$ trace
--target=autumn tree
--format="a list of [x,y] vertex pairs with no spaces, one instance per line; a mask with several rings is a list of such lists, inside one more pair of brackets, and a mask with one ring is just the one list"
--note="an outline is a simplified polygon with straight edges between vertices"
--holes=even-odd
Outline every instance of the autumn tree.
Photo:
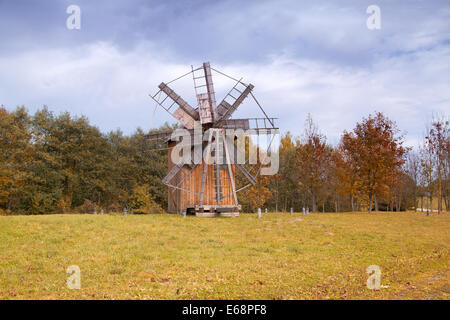
[[443,167],[443,197],[445,202],[446,210],[449,211],[450,209],[450,140],[448,137],[445,146],[444,156]]
[[301,178],[301,184],[311,197],[312,212],[318,212],[318,197],[320,196],[324,197],[323,191],[325,190],[324,186],[326,186],[328,169],[331,162],[331,148],[327,146],[325,136],[319,133],[317,125],[313,121],[309,113],[305,125],[305,130],[302,142],[297,149],[297,166],[298,166]]
[[380,197],[385,191],[388,176],[394,171],[402,166],[406,149],[402,146],[403,142],[403,137],[398,135],[399,131],[395,123],[387,118],[383,113],[376,113],[374,117],[370,115],[361,122],[356,125],[355,129],[351,132],[344,131],[341,141],[342,149],[355,165],[358,182],[358,192],[364,195],[367,199],[368,211],[372,213],[372,206],[374,202],[377,210],[377,196]]
[[242,206],[244,211],[249,212],[255,212],[259,208],[263,207],[271,195],[271,191],[268,187],[269,181],[269,176],[259,176],[256,183],[250,187],[247,188],[240,192],[239,197],[239,201]]
[[8,213],[12,211],[17,211],[22,209],[23,205],[23,200],[25,195],[24,190],[27,186],[26,181],[30,174],[28,168],[33,159],[33,146],[31,143],[31,136],[29,131],[30,123],[29,117],[24,107],[17,108],[14,112],[8,113],[2,106],[0,109],[0,210],[4,210]]
[[433,211],[433,199],[435,187],[434,170],[436,163],[435,164],[436,159],[433,155],[433,150],[429,140],[425,138],[423,142],[419,147],[420,163],[420,173],[423,186],[424,192],[425,197],[428,198],[428,202],[427,207]]
[[438,213],[440,214],[442,210],[443,188],[443,175],[445,175],[448,170],[448,148],[450,136],[450,131],[449,120],[442,118],[436,118],[432,120],[431,127],[428,131],[425,138],[426,142],[426,147],[430,154],[429,156],[433,157],[432,163],[434,163],[437,177],[438,207]]
[[279,172],[270,179],[273,186],[275,199],[275,207],[277,211],[282,205],[283,211],[289,211],[288,206],[291,207],[295,198],[298,196],[298,180],[299,178],[296,163],[296,146],[299,142],[295,140],[288,131],[280,140],[279,155]]
[[356,161],[351,155],[351,153],[344,146],[341,141],[338,147],[334,150],[333,159],[335,164],[334,171],[335,176],[339,182],[337,186],[337,190],[341,195],[345,195],[349,196],[350,200],[350,207],[352,212],[356,210],[359,198],[358,189],[359,191],[358,169]]
[[406,160],[406,166],[405,171],[411,180],[412,186],[413,191],[412,189],[414,207],[414,211],[417,211],[417,204],[418,188],[420,176],[420,161],[419,157],[417,153],[413,151],[409,151]]
[[273,176],[268,176],[260,175],[260,170],[267,154],[259,149],[259,145],[254,143],[249,136],[245,145],[245,159],[250,159],[250,150],[256,154],[256,163],[250,166],[246,163],[241,165],[244,165],[250,174],[257,177],[256,183],[253,185],[249,185],[249,182],[240,170],[235,170],[236,174],[235,179],[236,186],[239,186],[243,190],[237,194],[238,200],[242,207],[243,211],[248,212],[253,212],[259,208],[263,207],[268,202],[272,195],[269,185],[271,181],[270,178]]

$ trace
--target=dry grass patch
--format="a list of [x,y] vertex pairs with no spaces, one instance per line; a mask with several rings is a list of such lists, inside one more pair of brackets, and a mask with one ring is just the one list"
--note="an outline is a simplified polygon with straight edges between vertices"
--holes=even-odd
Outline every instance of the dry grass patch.
[[[410,299],[449,299],[449,272],[450,214],[427,216],[421,213],[378,213],[370,215],[365,213],[313,214],[299,218],[300,214],[267,214],[260,220],[253,214],[243,214],[238,218],[183,218],[173,215],[129,215],[125,217],[117,215],[60,215],[0,217],[0,298],[5,299],[324,299]],[[365,271],[369,265],[378,265],[382,272],[381,284],[388,287],[375,291],[366,288],[367,275]],[[81,290],[71,290],[66,287],[66,267],[77,264],[81,270]]]

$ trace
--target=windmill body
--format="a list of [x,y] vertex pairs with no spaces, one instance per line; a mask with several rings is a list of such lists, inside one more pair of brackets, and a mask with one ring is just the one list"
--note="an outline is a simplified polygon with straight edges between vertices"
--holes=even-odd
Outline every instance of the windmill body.
[[[233,138],[228,135],[229,129],[250,130],[250,121],[255,121],[257,134],[266,134],[268,129],[274,129],[274,118],[268,118],[252,93],[254,86],[235,79],[235,84],[220,103],[216,102],[213,80],[211,71],[213,70],[224,75],[221,71],[212,69],[209,62],[205,62],[201,67],[192,70],[187,74],[192,74],[198,107],[194,108],[171,88],[168,83],[163,82],[158,86],[159,91],[150,97],[160,106],[175,118],[188,133],[190,160],[174,161],[174,152],[178,152],[177,143],[173,137],[173,132],[151,134],[147,137],[151,140],[164,139],[168,145],[168,173],[162,182],[169,187],[168,198],[168,212],[194,214],[198,216],[238,216],[241,209],[237,197],[237,191],[256,183],[256,178],[259,173],[252,174],[243,163],[235,162],[239,151]],[[232,115],[248,96],[253,97],[264,114],[266,118],[231,119]],[[236,180],[236,168],[240,171],[248,182],[244,187],[237,189]]]

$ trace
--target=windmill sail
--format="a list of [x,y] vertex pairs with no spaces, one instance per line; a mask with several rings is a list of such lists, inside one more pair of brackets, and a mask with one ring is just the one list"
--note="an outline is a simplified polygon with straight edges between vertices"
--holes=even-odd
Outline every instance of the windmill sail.
[[[230,118],[232,114],[250,93],[254,87],[251,83],[245,87],[244,91],[240,91],[235,87],[241,82],[238,82],[222,101],[216,109],[216,113],[219,117],[215,124],[217,126],[221,125],[222,122]],[[233,90],[241,94],[237,98],[232,95]],[[234,100],[233,104],[228,103],[225,99],[230,98]]]
[[189,129],[193,129],[195,120],[199,120],[199,115],[197,111],[193,108],[182,98],[178,95],[169,87],[163,82],[159,85],[159,89],[162,91],[180,107],[172,114],[185,128]]
[[206,61],[203,65],[204,72],[205,74],[205,78],[207,93],[211,116],[211,122],[215,121],[215,116],[214,112],[216,108],[216,102],[214,88],[211,72],[210,63]]
[[[215,116],[214,111],[216,108],[216,104],[214,88],[211,72],[210,62],[204,62],[202,68],[196,70],[202,70],[202,76],[197,76],[193,75],[194,82],[194,86],[196,91],[197,97],[200,120],[202,124],[206,124],[213,123]],[[201,83],[197,83],[198,80]],[[200,93],[197,91],[201,91]]]
[[212,123],[213,121],[213,116],[211,112],[210,104],[208,94],[206,93],[199,93],[201,94],[197,94],[198,105],[198,109],[200,118],[200,122],[203,124]]

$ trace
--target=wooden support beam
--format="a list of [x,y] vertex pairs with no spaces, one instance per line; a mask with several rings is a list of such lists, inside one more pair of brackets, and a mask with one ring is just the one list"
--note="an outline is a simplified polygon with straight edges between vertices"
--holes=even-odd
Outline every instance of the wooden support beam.
[[206,152],[207,158],[204,162],[203,160],[203,168],[201,184],[201,189],[199,199],[199,206],[201,207],[203,204],[204,194],[206,179],[208,164],[211,154],[210,154],[212,138],[212,131],[209,132],[208,143],[206,147]]
[[160,140],[168,139],[171,135],[173,132],[174,131],[170,131],[168,132],[161,132],[148,134],[145,136],[147,140],[151,141]]
[[216,144],[215,151],[215,160],[214,165],[215,177],[216,197],[217,204],[220,204],[222,196],[221,186],[220,171],[220,166],[219,162],[220,156],[219,148],[220,142],[220,131],[218,130],[214,130],[216,133],[216,135],[214,143]]
[[251,175],[242,164],[236,164],[236,166],[244,175],[249,181],[252,185],[256,184],[256,178]]
[[164,184],[168,184],[182,168],[184,164],[183,164],[181,160],[180,163],[176,164],[168,173],[163,179],[162,181]]
[[249,119],[230,119],[222,121],[221,126],[221,128],[230,129],[241,129],[245,130],[249,129]]
[[233,172],[231,168],[231,163],[229,154],[227,144],[225,140],[225,135],[224,137],[224,141],[223,145],[224,145],[226,161],[231,185],[233,196],[234,201],[236,206],[238,205],[238,201],[236,193],[235,185],[233,176]]
[[[251,175],[246,169],[243,164],[237,163],[237,161],[234,162],[236,162],[235,165],[244,175],[249,181],[252,185],[256,184],[256,178]],[[240,159],[239,158],[238,153],[242,153],[238,148],[236,144],[233,142],[227,137],[226,140],[228,143],[225,144],[228,145],[228,144],[233,146],[234,156],[233,154],[234,160]]]

